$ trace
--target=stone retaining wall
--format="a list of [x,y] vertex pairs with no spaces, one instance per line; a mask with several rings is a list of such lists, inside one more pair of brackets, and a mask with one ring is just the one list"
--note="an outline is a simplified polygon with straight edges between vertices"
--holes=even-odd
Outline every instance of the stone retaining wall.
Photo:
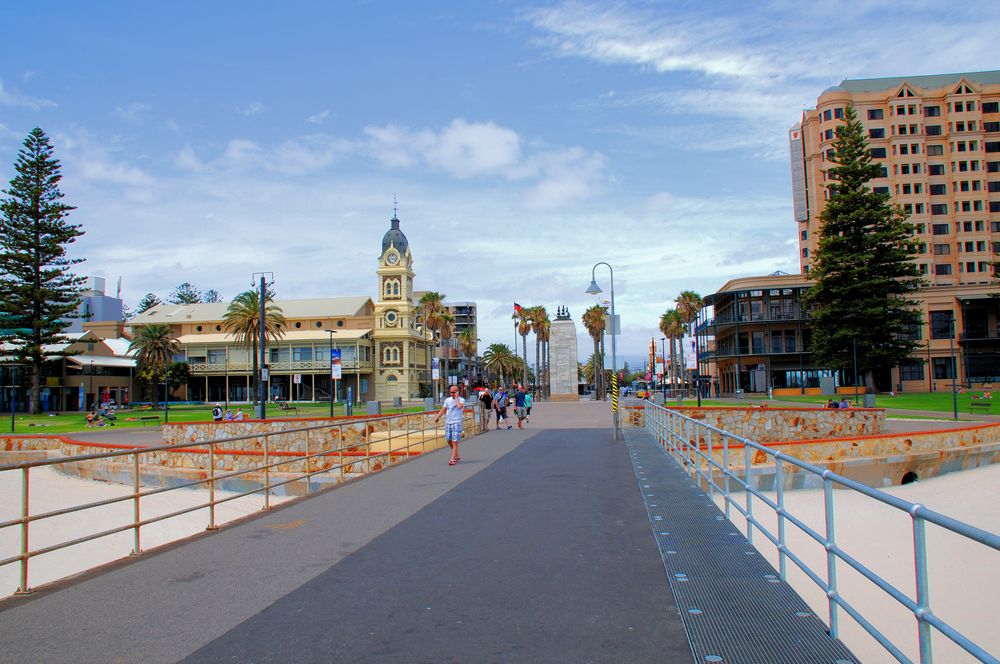
[[[162,426],[164,443],[176,448],[139,453],[140,483],[149,486],[172,486],[208,478],[213,470],[216,475],[242,471],[251,472],[217,481],[216,488],[243,491],[263,485],[263,473],[258,470],[264,454],[264,433],[289,432],[268,437],[269,463],[276,463],[283,458],[296,459],[270,470],[273,482],[306,472],[331,471],[314,477],[313,482],[334,482],[376,471],[396,461],[444,447],[443,422],[434,424],[435,411],[395,416],[360,416],[345,418],[312,418],[231,422],[174,423]],[[0,452],[19,453],[34,450],[69,457],[146,449],[142,446],[114,445],[77,441],[65,436],[0,436]],[[134,483],[134,459],[125,455],[103,459],[55,465],[56,470],[81,477],[130,484]],[[463,438],[478,434],[477,409],[469,409],[464,416]],[[243,436],[248,438],[217,443],[212,454],[207,446],[192,446],[197,443]],[[305,481],[273,492],[277,494],[305,492]],[[304,461],[300,457],[325,451],[331,453]],[[14,463],[17,458],[6,454],[0,463]]]
[[[839,438],[765,443],[766,447],[822,468],[827,468],[838,474],[871,487],[880,488],[932,477],[1000,462],[1000,424],[987,424],[953,429]],[[751,484],[761,490],[775,490],[778,481],[773,458],[762,451],[750,448]],[[782,473],[782,486],[786,489],[821,488],[823,484],[821,477],[785,462]],[[729,467],[741,477],[746,475],[746,451],[743,445],[731,444],[728,450]],[[719,466],[724,464],[725,450],[718,440],[712,440],[712,458]],[[706,449],[707,442],[703,436],[698,436],[701,449]],[[716,472],[716,481],[722,481],[721,473]]]
[[[667,408],[715,427],[758,442],[777,441],[791,441],[880,434],[884,429],[885,409],[854,409],[742,407],[668,407]],[[640,428],[644,426],[644,407],[627,407],[623,425]]]

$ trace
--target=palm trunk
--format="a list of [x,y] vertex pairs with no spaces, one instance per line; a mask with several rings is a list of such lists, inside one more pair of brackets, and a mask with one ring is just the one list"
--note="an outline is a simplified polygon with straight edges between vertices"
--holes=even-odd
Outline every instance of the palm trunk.
[[535,377],[533,393],[537,396],[539,387],[542,382],[541,375],[542,377],[542,368],[539,362],[540,357],[541,343],[536,334],[536,340]]
[[594,340],[593,369],[595,388],[595,395],[597,399],[600,399],[603,393],[601,389],[602,377],[600,370],[599,353],[599,340],[595,336]]
[[686,387],[687,370],[686,370],[683,335],[678,341],[680,355],[679,369],[681,373],[681,387],[683,393]]
[[523,370],[523,384],[526,385],[528,381],[528,369],[526,343],[527,333],[521,335],[522,337],[522,354],[524,363]]

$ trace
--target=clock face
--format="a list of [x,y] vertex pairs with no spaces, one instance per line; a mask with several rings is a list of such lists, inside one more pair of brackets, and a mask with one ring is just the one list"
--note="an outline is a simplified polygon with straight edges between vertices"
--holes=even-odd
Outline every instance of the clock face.
[[390,253],[386,258],[386,262],[391,265],[395,265],[399,262],[399,258],[398,254],[394,253]]
[[385,316],[385,320],[388,325],[393,326],[398,322],[398,316],[397,312],[389,310],[391,311],[386,312]]

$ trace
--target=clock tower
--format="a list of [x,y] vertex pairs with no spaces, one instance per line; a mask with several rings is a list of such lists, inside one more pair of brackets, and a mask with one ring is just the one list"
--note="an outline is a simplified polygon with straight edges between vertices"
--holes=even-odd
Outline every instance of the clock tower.
[[400,229],[400,221],[394,214],[390,228],[383,237],[378,264],[378,295],[375,307],[375,328],[373,332],[376,356],[375,389],[379,399],[398,397],[405,399],[419,398],[421,372],[426,373],[427,351],[423,333],[416,328],[416,306],[413,301],[413,261],[407,238]]

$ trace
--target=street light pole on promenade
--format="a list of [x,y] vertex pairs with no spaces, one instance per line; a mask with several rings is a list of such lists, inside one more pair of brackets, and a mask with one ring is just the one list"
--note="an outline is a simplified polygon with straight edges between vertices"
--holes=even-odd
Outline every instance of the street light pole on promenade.
[[[592,269],[592,282],[585,292],[592,295],[597,295],[604,291],[596,284],[596,267],[600,265],[604,265],[609,268],[610,276],[611,324],[612,358],[612,363],[613,375],[617,375],[616,350],[616,330],[615,307],[614,292],[613,269],[608,263],[602,261],[595,264]],[[618,425],[619,423],[619,416],[618,411],[613,408],[612,420],[613,428],[613,437],[616,441],[619,437]],[[617,402],[617,395],[613,395],[613,403]]]
[[329,414],[330,418],[334,418],[334,388],[333,365],[333,335],[338,331],[329,329],[324,329],[325,332],[329,333],[329,375],[331,380],[329,406]]

